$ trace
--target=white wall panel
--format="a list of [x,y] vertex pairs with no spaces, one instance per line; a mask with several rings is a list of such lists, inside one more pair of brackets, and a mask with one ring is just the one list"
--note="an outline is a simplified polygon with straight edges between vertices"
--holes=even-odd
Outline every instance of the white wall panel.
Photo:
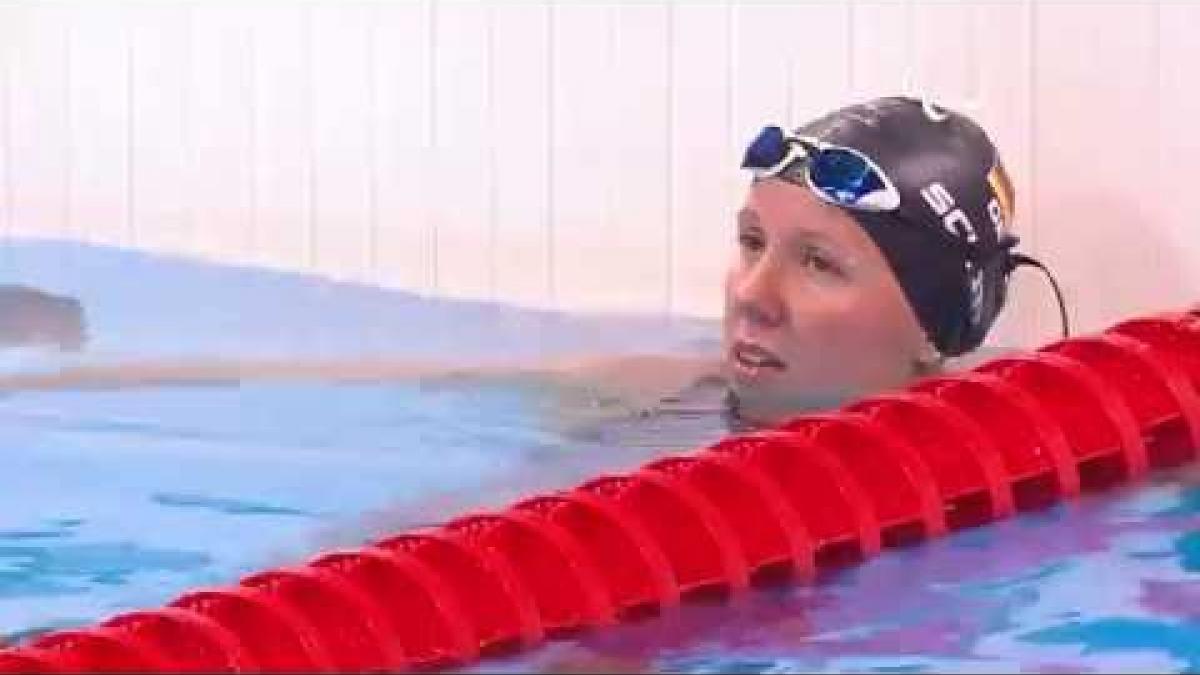
[[670,241],[672,213],[670,207],[670,110],[671,48],[670,11],[664,3],[618,4],[613,16],[609,76],[613,84],[608,94],[606,109],[610,167],[609,192],[609,218],[605,229],[589,233],[593,264],[581,267],[590,274],[586,285],[596,289],[610,289],[604,301],[616,311],[663,312],[669,308],[671,293]]
[[[969,111],[987,131],[998,146],[1017,195],[1017,202],[1012,227],[1024,250],[1037,252],[1037,220],[1034,216],[1033,168],[1032,163],[1034,113],[1031,76],[1033,35],[1030,19],[1034,10],[1030,2],[995,1],[973,4],[970,28],[974,53],[971,59],[978,71],[967,83]],[[994,340],[1000,344],[1039,344],[1055,336],[1059,319],[1046,283],[1034,270],[1022,270],[1013,277],[1007,307],[993,331]]]
[[616,16],[613,6],[597,4],[555,5],[552,17],[553,99],[550,103],[553,117],[552,158],[554,169],[551,245],[556,303],[565,308],[582,302],[608,308],[624,299],[611,286],[594,284],[595,273],[587,268],[597,265],[600,246],[608,244],[606,235],[612,222],[614,153],[613,92],[617,84],[610,76]]
[[[1103,3],[1082,12],[1069,5],[1047,4],[1037,5],[1033,65],[1035,114],[1033,214],[1037,224],[1037,251],[1056,269],[1082,330],[1096,329],[1132,313],[1160,306],[1165,300],[1179,298],[1190,253],[1192,267],[1200,260],[1200,238],[1195,238],[1189,252],[1175,250],[1161,230],[1163,194],[1157,184],[1157,158],[1159,115],[1156,7],[1148,4]],[[1171,96],[1193,96],[1192,92],[1179,88]]]
[[[1158,61],[1157,101],[1157,137],[1149,144],[1158,151],[1153,172],[1159,195],[1156,199],[1145,189],[1147,183],[1126,173],[1126,190],[1156,204],[1148,222],[1131,224],[1126,233],[1147,229],[1166,269],[1160,278],[1149,277],[1128,302],[1140,306],[1152,302],[1167,307],[1197,302],[1200,292],[1200,228],[1190,196],[1195,190],[1197,171],[1191,168],[1188,158],[1200,156],[1200,96],[1196,90],[1196,64],[1200,62],[1200,42],[1196,38],[1200,22],[1200,5],[1193,3],[1165,3],[1158,8],[1158,29],[1157,52],[1151,56]],[[1141,144],[1154,122],[1147,123],[1143,114],[1123,132],[1115,135]],[[1133,156],[1144,157],[1143,153],[1131,152],[1129,164],[1139,162]],[[1140,246],[1142,242],[1135,240],[1130,245]]]
[[255,133],[259,122],[256,108],[258,75],[254,13],[222,4],[193,9],[188,20],[187,67],[181,78],[185,85],[185,162],[187,182],[183,195],[188,205],[185,214],[191,243],[182,252],[205,257],[240,261],[249,260],[258,245],[256,194],[258,179],[255,162],[260,145]]
[[[71,174],[81,170],[72,166],[72,132],[73,126],[69,68],[73,25],[81,18],[71,7],[59,5],[24,5],[8,8],[16,24],[5,31],[8,41],[4,54],[7,60],[9,89],[7,98],[9,195],[9,232],[16,235],[87,237],[96,230],[124,231],[123,209],[118,208],[104,213],[116,217],[100,224],[70,223]],[[123,202],[125,192],[122,188],[119,195],[106,190],[106,201]],[[117,74],[108,86],[120,92],[122,78]],[[85,155],[77,161],[87,170],[91,158]],[[112,109],[102,108],[95,116],[103,119]],[[118,144],[111,152],[121,153],[125,149]],[[114,97],[104,97],[111,103]]]
[[[1200,295],[1200,242],[1187,198],[1196,174],[1186,160],[1200,147],[1192,69],[1200,11],[1186,3],[1091,3],[882,1],[770,3],[511,3],[428,0],[391,3],[8,3],[0,7],[0,231],[6,236],[60,237],[285,268],[436,294],[573,310],[719,314],[722,277],[732,246],[731,222],[746,183],[737,166],[743,144],[766,123],[798,124],[850,100],[903,92],[927,94],[975,115],[1000,145],[1018,192],[1017,230],[1026,249],[1043,257],[1061,275],[1081,329],[1093,329],[1124,315],[1195,301]],[[1057,322],[1049,290],[1034,272],[1021,272],[996,336],[998,342],[1032,344],[1053,336]]]
[[310,91],[312,112],[312,182],[313,268],[319,273],[339,279],[368,280],[371,265],[372,227],[372,173],[371,150],[376,144],[372,122],[374,56],[371,29],[371,7],[359,3],[318,4],[311,9],[311,52],[312,76]]
[[915,59],[915,9],[912,1],[898,2],[887,0],[854,0],[847,4],[851,15],[849,25],[851,48],[848,56],[852,99],[857,100],[904,92],[915,86],[913,63]]
[[495,237],[493,210],[496,147],[491,127],[492,27],[493,7],[483,2],[447,2],[435,4],[431,26],[433,41],[433,76],[437,84],[433,92],[433,161],[425,167],[432,180],[429,191],[434,242],[433,256],[434,290],[445,297],[485,298],[490,296],[495,273],[492,243]]
[[[217,233],[209,241],[228,242],[228,254],[236,260],[286,268],[313,269],[316,260],[315,161],[313,144],[314,108],[312,53],[312,5],[262,4],[248,8],[252,39],[251,74],[253,82],[253,172],[251,177],[253,198],[253,227],[248,237],[234,229],[233,223],[205,223],[201,226]],[[248,248],[238,245],[248,239]]]
[[370,37],[373,47],[373,105],[372,188],[375,222],[372,251],[372,266],[377,282],[390,286],[428,292],[434,289],[433,240],[431,224],[432,200],[430,196],[432,184],[434,89],[431,29],[432,7],[430,2],[383,3],[374,6]]
[[553,165],[551,157],[554,122],[551,106],[554,65],[550,58],[553,40],[550,4],[525,3],[494,12],[491,90],[492,115],[489,135],[493,146],[492,219],[494,249],[494,297],[530,306],[554,306],[553,265],[551,245]]
[[745,178],[736,170],[737,152],[741,133],[734,131],[731,88],[734,77],[732,7],[718,3],[692,3],[673,6],[671,67],[670,196],[671,309],[686,314],[710,314],[720,309],[720,291],[731,243],[735,241],[733,211],[738,192],[745,186]]
[[[29,174],[19,182],[20,188],[49,197],[64,194],[67,201],[44,203],[44,212],[61,211],[64,217],[59,230],[51,230],[46,234],[78,237],[92,242],[128,246],[137,246],[133,210],[135,204],[133,127],[136,123],[133,106],[132,23],[128,12],[82,5],[59,18],[66,35],[62,78],[46,77],[40,86],[61,91],[66,109],[66,153],[57,156],[66,160],[61,172],[66,183],[61,193],[57,188],[56,176],[49,174]],[[48,164],[55,155],[49,129],[43,129],[28,137],[30,130],[16,131],[18,139],[50,144],[32,149],[31,155]],[[44,125],[57,117],[53,101],[43,99],[37,112]],[[18,68],[18,76],[42,80],[37,69]],[[35,55],[48,44],[39,40],[28,53]],[[28,166],[22,159],[17,164],[18,172]]]
[[[9,4],[0,6],[0,237],[9,237],[12,229],[12,207],[13,203],[12,186],[12,126],[11,104],[13,93],[12,75],[14,66],[12,57],[17,30],[22,22],[23,8]],[[3,253],[0,253],[0,265],[4,262]]]
[[[181,10],[167,5],[151,5],[138,9],[128,22],[128,96],[129,192],[130,244],[141,248],[164,251],[187,251],[194,244],[190,162],[191,140],[189,136],[193,108],[189,100],[192,51],[191,47],[190,8]],[[102,76],[98,80],[103,83],[108,79]]]

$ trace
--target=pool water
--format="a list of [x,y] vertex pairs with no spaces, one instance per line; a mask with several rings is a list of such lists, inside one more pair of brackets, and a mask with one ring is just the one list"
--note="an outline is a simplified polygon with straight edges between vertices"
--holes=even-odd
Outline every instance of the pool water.
[[[654,433],[644,444],[610,442],[630,411],[627,405],[590,388],[530,376],[486,379],[453,377],[372,384],[278,383],[91,391],[52,391],[0,394],[0,443],[5,481],[0,497],[0,635],[14,636],[98,620],[118,611],[161,603],[196,585],[230,582],[246,571],[299,560],[329,546],[360,544],[372,535],[438,521],[470,508],[496,507],[536,489],[569,485],[605,468],[633,468],[659,450]],[[0,246],[0,284],[20,284],[81,301],[89,338],[83,352],[0,347],[0,373],[50,372],[61,367],[160,359],[311,359],[377,357],[483,363],[493,360],[527,360],[583,353],[676,353],[710,348],[713,323],[660,317],[587,318],[476,302],[453,302],[287,273],[225,266],[74,243],[10,240]],[[714,427],[689,436],[680,426],[673,435],[682,450],[720,433]]]
[[480,668],[488,672],[882,672],[1200,672],[1200,470],[1195,468],[1160,474],[1150,481],[981,528],[964,531],[908,549],[887,551],[863,565],[834,573],[812,587],[786,586],[755,590],[733,602],[685,607],[668,615],[559,643]]
[[[304,384],[158,388],[105,392],[32,392],[0,398],[0,439],[7,478],[0,515],[0,634],[95,621],[120,610],[164,602],[190,586],[227,582],[255,568],[294,561],[328,546],[360,544],[371,535],[439,521],[470,508],[498,507],[534,490],[566,487],[604,469],[633,468],[657,452],[657,445],[608,445],[608,435],[621,421],[604,430],[591,428],[598,417],[625,415],[617,402],[588,398],[590,392],[534,377],[484,380],[462,378],[369,385]],[[677,451],[719,436],[716,417],[711,426],[674,437]]]
[[[471,509],[500,507],[524,494],[572,485],[598,473],[628,470],[664,452],[697,448],[726,433],[717,407],[699,404],[642,410],[581,383],[536,376],[482,378],[461,376],[366,384],[290,383],[17,393],[0,396],[0,434],[6,488],[0,494],[0,633],[14,639],[54,627],[94,622],[117,612],[162,603],[194,586],[229,583],[248,571],[297,561],[329,547],[356,545],[383,533],[441,521]],[[827,576],[812,587],[785,586],[756,590],[729,602],[686,606],[667,615],[584,635],[481,665],[478,672],[802,672],[1200,671],[1200,468],[1158,473],[1143,483],[903,550]],[[27,351],[0,353],[0,370],[17,371],[149,355],[269,355],[450,354],[462,359],[585,350],[687,351],[710,343],[715,326],[699,323],[606,321],[472,304],[443,303],[296,277],[41,243],[7,250],[4,271],[13,278],[80,298],[89,313],[89,350],[71,355]],[[136,283],[118,271],[134,266],[143,274]],[[437,320],[460,329],[439,336]]]

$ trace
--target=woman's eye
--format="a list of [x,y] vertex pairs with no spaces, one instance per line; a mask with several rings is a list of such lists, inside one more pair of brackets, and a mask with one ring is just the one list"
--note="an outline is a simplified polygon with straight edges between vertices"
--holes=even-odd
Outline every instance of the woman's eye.
[[738,241],[740,246],[747,251],[756,252],[761,251],[764,245],[761,237],[756,235],[743,233],[738,236]]
[[829,257],[821,252],[816,250],[806,250],[804,254],[804,261],[805,265],[820,273],[841,276],[841,267]]

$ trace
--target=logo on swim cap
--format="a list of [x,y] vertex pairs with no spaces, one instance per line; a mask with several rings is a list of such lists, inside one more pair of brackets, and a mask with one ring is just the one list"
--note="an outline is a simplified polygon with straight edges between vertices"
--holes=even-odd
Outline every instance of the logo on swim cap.
[[985,280],[984,271],[982,267],[968,260],[964,263],[968,281],[969,305],[969,312],[968,319],[972,325],[979,325],[983,319],[983,310],[985,287]]
[[995,207],[989,204],[989,211],[995,224],[999,230],[1006,231],[1011,224],[1014,213],[1015,192],[1009,176],[1002,163],[998,159],[987,175],[987,182],[993,194]]
[[923,111],[927,118],[934,122],[942,122],[949,118],[949,114],[941,110],[931,101],[927,99],[922,99],[921,105]]
[[969,244],[975,244],[980,238],[974,225],[964,210],[956,204],[955,198],[943,184],[935,181],[922,190],[920,194],[934,213],[941,219],[943,227],[950,235],[963,240]]

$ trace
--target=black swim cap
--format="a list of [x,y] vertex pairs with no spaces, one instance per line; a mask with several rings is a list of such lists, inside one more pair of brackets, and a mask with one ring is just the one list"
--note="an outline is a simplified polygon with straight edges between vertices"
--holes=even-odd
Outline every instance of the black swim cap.
[[[1018,241],[1009,231],[1015,196],[997,150],[985,132],[968,117],[925,101],[900,97],[888,97],[843,108],[794,130],[793,135],[858,151],[874,161],[899,192],[899,207],[883,212],[846,207],[882,251],[931,342],[945,356],[957,356],[979,347],[1004,305],[1008,279],[1015,266],[1032,260],[1011,251]],[[795,160],[776,175],[791,182],[807,185],[805,158]]]

